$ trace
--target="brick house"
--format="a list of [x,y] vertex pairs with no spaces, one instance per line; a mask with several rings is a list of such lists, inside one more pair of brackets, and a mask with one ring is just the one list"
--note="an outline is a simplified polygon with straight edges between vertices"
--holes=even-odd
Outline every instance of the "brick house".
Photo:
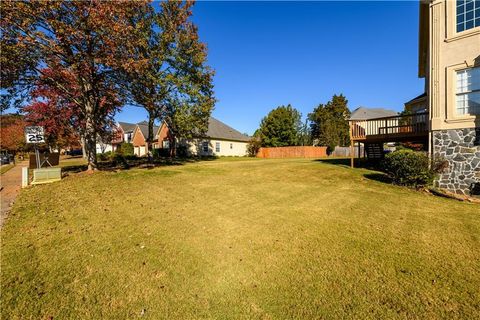
[[[210,116],[207,134],[203,137],[195,137],[191,139],[176,139],[177,152],[181,149],[185,152],[187,156],[245,156],[247,153],[247,146],[250,138],[220,121]],[[152,142],[154,149],[162,149],[164,154],[170,154],[170,149],[175,138],[169,129],[167,124],[164,122],[158,127],[154,127],[154,140]],[[145,121],[136,125],[133,136],[134,153],[138,156],[145,156],[148,152],[148,148],[146,138],[148,135],[148,126]]]
[[[134,149],[134,154],[138,156],[146,156],[149,151],[154,151],[148,149],[148,145],[147,141],[148,135],[148,122],[144,121],[137,124],[133,132],[132,137],[132,142]],[[154,135],[154,139],[152,143],[153,148],[156,149],[160,147],[157,142],[158,140],[158,136],[160,127],[154,125],[153,129]]]

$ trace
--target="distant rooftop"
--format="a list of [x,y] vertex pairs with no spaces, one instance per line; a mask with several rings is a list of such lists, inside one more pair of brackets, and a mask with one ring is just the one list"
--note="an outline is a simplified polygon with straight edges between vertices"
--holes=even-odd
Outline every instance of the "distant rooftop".
[[[146,141],[148,138],[148,122],[144,121],[142,121],[137,124],[141,132],[145,139]],[[155,140],[155,136],[159,129],[159,127],[157,126],[153,126],[153,132],[154,138]]]
[[210,116],[208,130],[206,134],[207,137],[227,140],[242,141],[249,141],[251,138],[243,134],[222,122]]
[[135,123],[119,122],[118,123],[119,125],[125,133],[133,132],[136,126],[136,124]]
[[356,109],[351,113],[350,120],[362,120],[386,117],[399,115],[397,111],[381,108],[372,108],[360,107]]
[[406,105],[422,101],[423,100],[427,97],[427,94],[425,93],[423,93],[421,94],[407,102],[404,104]]

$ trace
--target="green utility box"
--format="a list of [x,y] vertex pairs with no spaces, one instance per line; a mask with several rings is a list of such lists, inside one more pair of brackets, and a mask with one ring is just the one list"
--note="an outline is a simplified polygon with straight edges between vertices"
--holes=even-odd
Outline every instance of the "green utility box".
[[33,172],[33,178],[32,185],[38,184],[49,183],[61,180],[61,168],[41,168],[39,169],[34,169]]

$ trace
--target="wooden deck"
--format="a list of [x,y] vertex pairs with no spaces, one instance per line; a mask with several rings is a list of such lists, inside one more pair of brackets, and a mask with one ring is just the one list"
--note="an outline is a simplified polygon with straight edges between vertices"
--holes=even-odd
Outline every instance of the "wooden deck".
[[424,138],[428,137],[428,113],[417,113],[419,114],[393,116],[364,120],[349,120],[351,140],[362,142],[395,142],[408,141],[413,139]]
[[[391,142],[427,142],[429,129],[429,117],[428,113],[418,113],[410,115],[402,115],[378,118],[362,120],[349,120],[350,127],[351,149],[353,150],[355,143],[376,144]],[[354,167],[354,159],[352,156],[351,161],[351,166]]]

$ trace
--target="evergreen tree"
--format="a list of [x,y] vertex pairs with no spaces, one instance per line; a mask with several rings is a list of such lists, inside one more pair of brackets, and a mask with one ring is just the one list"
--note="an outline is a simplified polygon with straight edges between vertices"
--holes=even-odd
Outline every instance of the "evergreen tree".
[[271,147],[294,146],[299,145],[299,136],[301,129],[301,113],[290,105],[284,106],[280,106],[273,110],[265,117],[261,121],[260,127],[256,133],[260,140],[263,147]]
[[341,94],[339,95],[334,95],[331,100],[326,104],[321,104],[314,109],[313,112],[308,115],[308,118],[311,122],[310,126],[313,139],[317,140],[319,145],[323,145],[328,147],[328,152],[332,152],[336,146],[348,146],[350,142],[348,120],[350,116],[350,111],[347,106],[348,100]]

